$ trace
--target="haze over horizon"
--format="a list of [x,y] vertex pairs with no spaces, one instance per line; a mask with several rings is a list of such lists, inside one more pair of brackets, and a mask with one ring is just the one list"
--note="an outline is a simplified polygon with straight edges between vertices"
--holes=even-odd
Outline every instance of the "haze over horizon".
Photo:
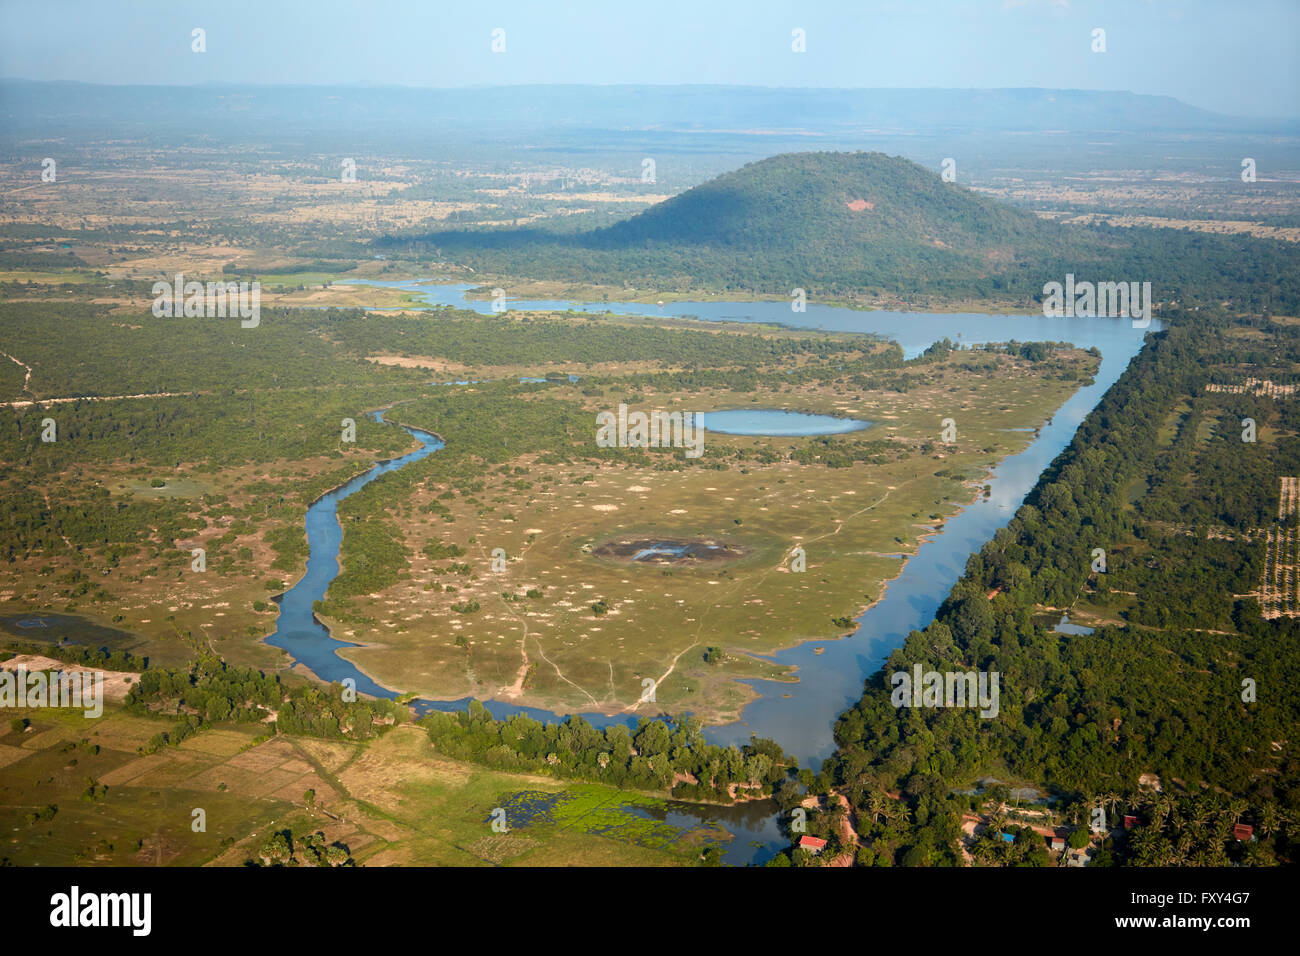
[[[269,6],[244,0],[187,3],[72,0],[57,7],[13,0],[0,7],[0,76],[11,79],[129,85],[231,84],[445,88],[530,85],[710,85],[860,89],[1072,89],[1166,96],[1231,117],[1300,118],[1300,69],[1289,49],[1300,29],[1300,2],[1261,0],[1249,12],[1210,0],[1150,0],[1139,5],[1059,0],[940,0],[924,5],[834,2],[812,9],[776,0],[709,8],[673,0],[646,7],[614,7],[578,0],[559,12],[511,1],[471,9],[389,0],[358,10],[291,0]],[[191,30],[206,30],[206,52],[191,51]],[[805,53],[792,51],[792,30],[804,30]],[[1106,52],[1092,51],[1096,28],[1105,29]],[[492,33],[504,29],[504,53],[492,52]]]

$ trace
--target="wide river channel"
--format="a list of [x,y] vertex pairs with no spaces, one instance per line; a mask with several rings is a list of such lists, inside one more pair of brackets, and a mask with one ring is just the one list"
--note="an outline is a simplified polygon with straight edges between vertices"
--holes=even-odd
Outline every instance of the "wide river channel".
[[[889,583],[883,598],[858,619],[855,634],[840,640],[817,639],[776,654],[772,660],[797,668],[797,683],[751,681],[759,697],[748,705],[737,723],[706,728],[705,737],[716,744],[746,743],[752,734],[775,739],[804,766],[815,766],[834,751],[832,731],[835,718],[860,697],[864,682],[911,630],[926,627],[963,570],[967,559],[1008,522],[1042,472],[1068,444],[1079,425],[1140,349],[1147,330],[1133,328],[1129,319],[864,311],[810,304],[805,312],[794,313],[787,302],[677,302],[662,306],[631,303],[512,300],[510,309],[695,317],[703,320],[782,324],[793,327],[872,334],[898,343],[910,359],[945,337],[962,344],[1011,341],[1066,341],[1082,348],[1097,347],[1103,357],[1096,379],[1069,398],[1025,450],[1002,461],[992,472],[989,496],[958,503],[965,507],[905,561],[899,577]],[[311,504],[305,518],[310,552],[305,576],[282,597],[276,631],[267,639],[327,682],[353,679],[359,692],[393,698],[398,692],[375,683],[336,651],[351,644],[334,639],[311,611],[337,573],[341,530],[335,513],[339,502],[382,474],[433,453],[443,445],[433,434],[407,427],[422,447],[404,456],[380,464]],[[736,835],[723,854],[727,863],[763,862],[785,844],[770,802],[726,808],[671,802],[668,820],[686,828],[713,823]],[[412,291],[430,306],[449,305],[490,314],[491,302],[464,298],[470,285],[404,281],[359,283]],[[541,720],[561,720],[563,715],[496,701],[483,702],[496,718],[522,712]],[[418,711],[463,709],[468,700],[416,702]],[[583,714],[595,726],[636,722],[626,715]],[[1158,331],[1159,323],[1153,319],[1148,331]]]

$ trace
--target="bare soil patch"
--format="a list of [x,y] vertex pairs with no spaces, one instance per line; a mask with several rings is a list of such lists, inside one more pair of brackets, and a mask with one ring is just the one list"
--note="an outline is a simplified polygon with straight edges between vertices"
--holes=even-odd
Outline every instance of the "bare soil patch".
[[737,546],[720,543],[715,540],[693,540],[649,538],[614,540],[595,548],[592,553],[600,557],[645,564],[677,565],[682,564],[721,564],[739,559],[746,552]]

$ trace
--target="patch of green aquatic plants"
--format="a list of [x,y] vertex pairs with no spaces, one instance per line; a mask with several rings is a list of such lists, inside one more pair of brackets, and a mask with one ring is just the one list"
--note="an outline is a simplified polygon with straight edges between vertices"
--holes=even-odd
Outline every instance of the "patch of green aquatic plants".
[[[665,801],[641,794],[614,791],[597,785],[574,785],[561,792],[519,791],[500,795],[498,806],[505,811],[506,824],[511,829],[550,827],[606,837],[645,848],[674,852],[694,857],[700,853],[700,842],[719,843],[731,836],[720,830],[686,830],[655,818],[655,813],[665,813],[669,807]],[[698,839],[703,833],[705,841]]]

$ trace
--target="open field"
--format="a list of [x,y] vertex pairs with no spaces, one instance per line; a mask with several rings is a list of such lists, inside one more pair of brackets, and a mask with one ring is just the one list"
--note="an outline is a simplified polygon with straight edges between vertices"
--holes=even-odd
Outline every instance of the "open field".
[[1263,578],[1259,594],[1262,617],[1267,620],[1299,614],[1297,590],[1300,585],[1300,551],[1297,547],[1297,532],[1294,522],[1300,511],[1300,479],[1284,475],[1280,480],[1279,506],[1276,525],[1266,531],[1266,553]]
[[[97,721],[59,710],[16,710],[6,716],[31,722],[25,733],[0,726],[0,832],[4,832],[0,856],[16,865],[240,865],[254,857],[270,835],[288,827],[297,839],[320,829],[328,843],[341,842],[359,866],[400,863],[474,865],[679,865],[697,860],[700,850],[687,834],[624,814],[612,830],[611,817],[620,805],[653,799],[594,785],[562,785],[549,778],[496,772],[439,758],[422,730],[405,724],[368,743],[276,736],[263,741],[264,725],[222,725],[145,758],[135,749],[170,723],[162,719],[132,716],[112,707]],[[519,793],[556,794],[567,807],[561,818],[515,824],[500,835],[489,827],[492,810]],[[204,810],[206,831],[194,830],[194,810]],[[88,779],[107,791],[88,798]]]

